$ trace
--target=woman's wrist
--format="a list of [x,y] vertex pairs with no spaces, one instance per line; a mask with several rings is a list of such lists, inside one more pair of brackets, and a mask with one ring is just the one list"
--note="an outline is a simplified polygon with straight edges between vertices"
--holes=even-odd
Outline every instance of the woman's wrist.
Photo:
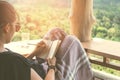
[[54,65],[50,65],[49,67],[48,65],[48,70],[53,69],[54,71],[56,67]]
[[31,54],[27,55],[26,58],[31,59],[35,56],[32,52]]
[[52,69],[56,72],[56,66],[55,68],[56,62],[56,58],[54,57],[50,59],[47,59],[48,68],[47,72],[48,71]]
[[56,66],[54,65],[48,65],[48,70],[47,71],[51,70],[51,69],[55,71],[56,73]]

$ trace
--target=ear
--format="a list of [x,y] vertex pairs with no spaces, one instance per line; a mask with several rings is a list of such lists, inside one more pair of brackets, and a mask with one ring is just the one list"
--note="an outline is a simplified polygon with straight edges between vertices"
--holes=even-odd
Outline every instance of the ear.
[[10,28],[9,24],[6,24],[3,28],[4,32],[7,33],[8,33]]

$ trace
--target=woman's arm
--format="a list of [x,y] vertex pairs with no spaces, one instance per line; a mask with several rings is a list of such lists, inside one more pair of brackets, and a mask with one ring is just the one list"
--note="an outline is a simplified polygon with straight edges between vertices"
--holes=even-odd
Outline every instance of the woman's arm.
[[31,68],[31,80],[43,80],[36,72],[35,70]]
[[48,61],[48,72],[45,78],[45,80],[55,80],[55,71],[56,59],[54,56],[52,59],[48,59],[47,63]]
[[46,45],[44,41],[39,41],[41,42],[37,43],[36,48],[35,47],[34,51],[27,55],[25,57],[29,59],[32,59],[34,56],[42,54],[45,49],[46,49]]
[[55,73],[54,69],[50,69],[47,74],[45,78],[45,80],[55,80]]
[[[45,80],[55,80],[55,68],[56,62],[56,58],[55,57],[51,59],[48,59],[48,65],[50,66],[47,74],[45,78]],[[31,80],[43,80],[36,72],[35,70],[31,68]]]
[[[50,69],[47,74],[45,78],[45,80],[55,80],[55,73],[54,69]],[[31,80],[43,80],[36,72],[35,70],[31,68]]]

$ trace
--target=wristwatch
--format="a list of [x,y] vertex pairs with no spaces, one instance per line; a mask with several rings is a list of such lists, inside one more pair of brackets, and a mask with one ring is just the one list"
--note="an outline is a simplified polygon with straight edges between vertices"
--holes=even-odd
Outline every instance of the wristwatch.
[[47,70],[48,72],[51,68],[52,69],[56,72],[56,67],[54,65],[50,65],[49,67],[48,65],[48,70]]

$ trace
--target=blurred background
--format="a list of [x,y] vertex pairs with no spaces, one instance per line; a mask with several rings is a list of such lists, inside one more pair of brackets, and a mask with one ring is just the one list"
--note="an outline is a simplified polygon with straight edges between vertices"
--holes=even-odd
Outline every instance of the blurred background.
[[[70,24],[69,26],[69,21],[68,17],[70,8],[71,0],[6,0],[9,2],[14,5],[17,10],[17,11],[19,14],[22,27],[21,31],[15,35],[15,36],[13,40],[14,41],[22,40],[21,39],[20,35],[22,32],[26,32],[30,33],[30,39],[37,39],[42,38],[42,37],[50,28],[55,27],[59,27],[63,29],[69,34]],[[120,0],[93,0],[94,2],[94,14],[97,20],[96,24],[93,25],[92,37],[94,37],[106,39],[116,41],[120,41],[120,14],[119,16],[120,10]]]

